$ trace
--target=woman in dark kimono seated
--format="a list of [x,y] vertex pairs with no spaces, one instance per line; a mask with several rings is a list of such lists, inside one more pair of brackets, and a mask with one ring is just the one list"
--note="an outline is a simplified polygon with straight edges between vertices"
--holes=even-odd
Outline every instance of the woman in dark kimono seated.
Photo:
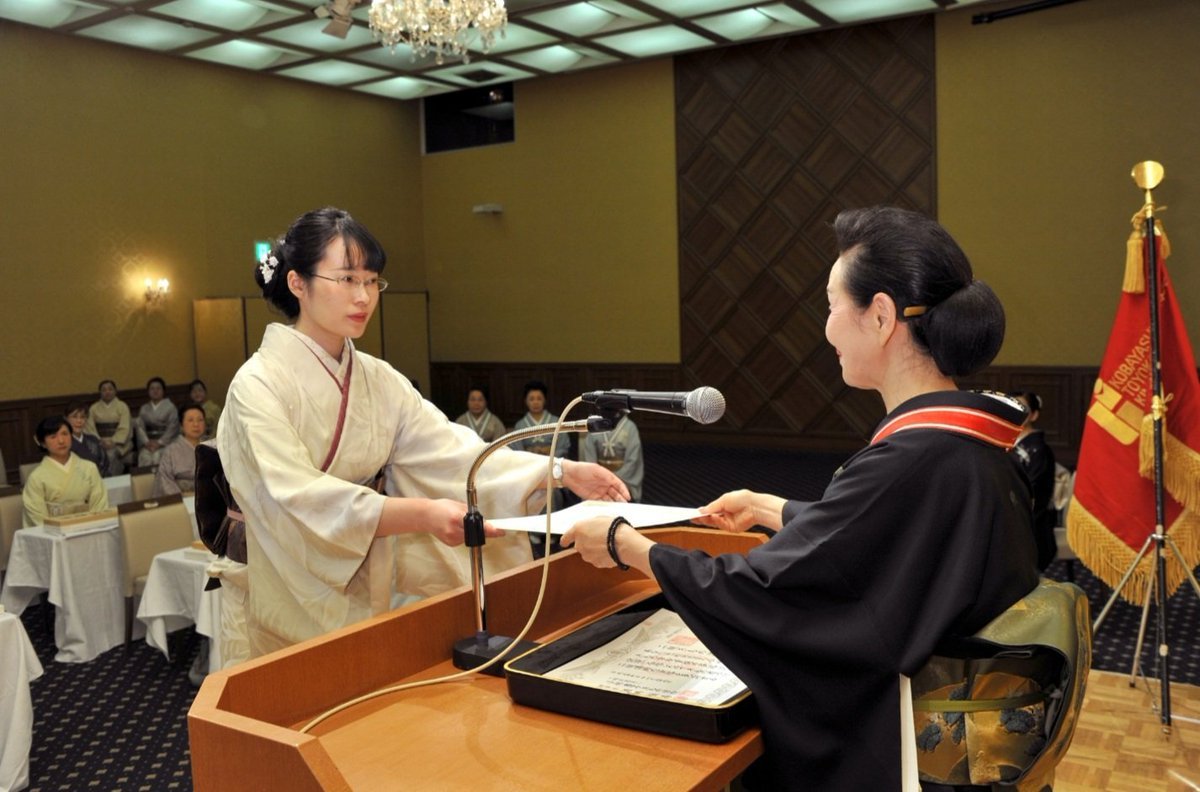
[[1019,403],[1004,396],[958,391],[953,377],[971,375],[991,362],[1004,340],[1004,311],[992,289],[974,278],[967,257],[943,228],[921,215],[894,207],[843,211],[835,221],[839,255],[829,274],[826,338],[835,348],[847,386],[878,391],[888,412],[868,445],[844,463],[818,502],[799,502],[744,490],[729,492],[703,508],[706,524],[733,532],[761,525],[779,533],[745,555],[712,556],[653,542],[619,520],[594,519],[579,524],[563,538],[598,568],[626,564],[657,580],[671,605],[706,645],[753,690],[759,711],[766,753],[744,778],[749,789],[845,791],[913,789],[914,768],[901,786],[901,695],[944,637],[972,635],[1038,584],[1026,486],[1006,455],[1026,414]]

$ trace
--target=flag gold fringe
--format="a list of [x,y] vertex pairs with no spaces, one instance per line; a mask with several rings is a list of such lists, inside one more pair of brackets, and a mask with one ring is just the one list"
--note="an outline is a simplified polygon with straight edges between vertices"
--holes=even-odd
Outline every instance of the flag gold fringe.
[[[1145,276],[1145,265],[1142,241],[1145,236],[1146,211],[1144,207],[1131,217],[1132,231],[1127,241],[1125,269],[1122,290],[1127,293],[1144,293],[1146,289]],[[1156,219],[1156,230],[1160,238],[1160,253],[1163,260],[1170,256],[1170,246],[1165,231],[1160,220]]]
[[[1163,426],[1163,483],[1166,491],[1188,510],[1200,514],[1200,453],[1168,432]],[[1153,480],[1154,468],[1153,417],[1148,413],[1143,419],[1139,445],[1139,473],[1146,479]]]
[[[1067,536],[1070,547],[1085,566],[1110,587],[1115,587],[1132,564],[1140,548],[1131,548],[1088,511],[1076,498],[1072,498],[1067,515]],[[1200,518],[1195,513],[1184,510],[1174,524],[1167,530],[1189,567],[1195,568],[1200,550]],[[1147,584],[1153,571],[1154,555],[1151,550],[1140,561],[1120,594],[1123,599],[1137,606],[1144,605]],[[1173,553],[1165,548],[1166,586],[1169,597],[1187,578],[1187,573]],[[1153,515],[1147,515],[1147,522],[1153,521]]]

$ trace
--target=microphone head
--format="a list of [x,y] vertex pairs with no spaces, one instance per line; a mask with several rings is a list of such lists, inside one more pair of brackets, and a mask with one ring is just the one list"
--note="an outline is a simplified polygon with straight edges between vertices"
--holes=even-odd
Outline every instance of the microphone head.
[[724,396],[715,388],[704,386],[687,393],[685,400],[685,407],[686,415],[701,424],[710,424],[720,419],[725,412],[726,404]]

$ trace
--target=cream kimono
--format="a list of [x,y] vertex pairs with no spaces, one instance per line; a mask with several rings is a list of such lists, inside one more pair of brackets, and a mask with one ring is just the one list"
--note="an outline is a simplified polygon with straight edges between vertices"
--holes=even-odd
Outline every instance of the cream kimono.
[[89,407],[85,431],[112,442],[112,448],[104,449],[109,458],[109,471],[112,476],[122,473],[125,469],[124,457],[129,453],[132,447],[132,417],[128,405],[117,397],[110,402],[98,400]]
[[[402,496],[465,499],[465,475],[483,444],[471,430],[451,423],[388,364],[355,350],[348,341],[340,364],[305,335],[279,323],[268,326],[260,350],[236,373],[218,430],[218,447],[227,478],[246,519],[248,560],[247,624],[251,655],[259,655],[388,610],[394,593],[426,596],[470,581],[467,549],[447,547],[425,532],[375,539],[375,535],[385,497],[369,487],[379,471],[385,472],[387,493]],[[544,458],[502,450],[485,464],[478,481],[481,510],[486,518],[526,513],[528,504],[539,507],[535,491],[546,475]],[[491,574],[531,559],[523,533],[487,541],[484,566]],[[334,440],[342,398],[341,385],[350,380],[342,435],[326,473],[320,472]]]
[[65,465],[59,463],[48,456],[44,457],[38,467],[33,469],[22,491],[23,511],[23,522],[26,527],[42,524],[48,514],[48,504],[86,503],[89,512],[103,511],[109,508],[107,493],[96,465],[71,453]]

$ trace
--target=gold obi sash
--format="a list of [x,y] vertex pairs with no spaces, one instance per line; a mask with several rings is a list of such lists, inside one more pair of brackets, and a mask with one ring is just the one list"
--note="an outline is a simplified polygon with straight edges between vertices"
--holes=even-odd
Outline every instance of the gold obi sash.
[[623,457],[607,456],[602,456],[597,459],[598,464],[611,471],[615,472],[623,466],[625,461]]
[[912,679],[913,710],[920,779],[947,785],[994,785],[1030,792],[1049,788],[1055,767],[1066,754],[1078,718],[1091,659],[1091,641],[1088,599],[1076,585],[1043,578],[1038,587],[968,639],[951,639]]

